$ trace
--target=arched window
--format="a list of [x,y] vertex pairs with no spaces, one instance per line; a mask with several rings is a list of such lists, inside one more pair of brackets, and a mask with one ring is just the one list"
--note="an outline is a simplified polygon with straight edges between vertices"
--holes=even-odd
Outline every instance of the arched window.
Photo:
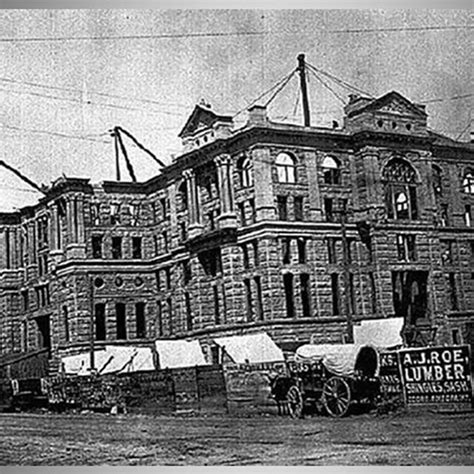
[[182,181],[178,188],[177,195],[177,203],[178,211],[183,211],[187,210],[188,206],[187,193],[187,189],[186,182]]
[[280,153],[276,158],[276,165],[277,169],[278,181],[282,183],[296,183],[296,163],[293,157],[286,153]]
[[253,185],[252,163],[249,157],[244,157],[238,162],[237,166],[240,180],[240,187],[249,187]]
[[417,219],[417,205],[416,188],[417,184],[416,173],[413,167],[407,162],[401,159],[392,159],[385,167],[382,174],[385,187],[385,199],[387,210],[387,214],[390,219],[401,219],[406,220],[413,219]]
[[322,165],[324,177],[324,184],[330,184],[335,185],[340,184],[341,175],[340,170],[340,166],[337,160],[331,157],[327,157],[323,160]]
[[433,187],[434,192],[436,196],[440,196],[442,193],[442,171],[440,167],[436,165],[432,165]]
[[474,175],[472,171],[467,171],[464,176],[462,183],[462,189],[464,193],[469,194],[474,194]]

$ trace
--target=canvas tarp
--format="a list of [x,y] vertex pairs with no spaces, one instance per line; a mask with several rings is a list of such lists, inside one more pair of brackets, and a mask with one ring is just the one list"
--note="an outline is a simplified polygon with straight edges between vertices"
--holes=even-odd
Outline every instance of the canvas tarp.
[[155,347],[158,354],[158,359],[159,369],[170,368],[190,367],[197,366],[208,365],[206,361],[200,344],[198,340],[193,340],[189,341],[185,340],[157,340],[155,343]]
[[232,360],[236,364],[284,361],[284,356],[282,351],[275,343],[267,333],[262,332],[257,334],[234,336],[215,338],[214,340],[217,345],[224,349],[227,354]]
[[[98,374],[125,373],[154,370],[155,367],[152,348],[147,347],[125,346],[106,346],[102,349],[94,350],[94,365]],[[62,358],[64,373],[70,375],[86,375],[90,374],[90,352],[85,352],[80,354],[71,356],[66,356]]]
[[301,362],[320,360],[327,370],[335,375],[346,376],[350,377],[354,375],[354,371],[359,354],[362,349],[370,346],[354,344],[307,344],[297,348],[295,360]]
[[391,318],[368,320],[361,321],[360,325],[354,325],[354,340],[355,344],[365,344],[372,345],[378,348],[391,348],[403,345],[403,341],[401,333],[404,322],[404,318]]

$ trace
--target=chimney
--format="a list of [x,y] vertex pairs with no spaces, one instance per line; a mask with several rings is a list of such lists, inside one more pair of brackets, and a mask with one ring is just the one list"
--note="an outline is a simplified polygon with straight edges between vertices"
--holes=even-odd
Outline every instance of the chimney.
[[358,94],[349,94],[349,104],[354,102],[361,98],[362,97]]
[[247,125],[265,125],[268,120],[266,107],[261,105],[254,105],[248,109],[248,118]]

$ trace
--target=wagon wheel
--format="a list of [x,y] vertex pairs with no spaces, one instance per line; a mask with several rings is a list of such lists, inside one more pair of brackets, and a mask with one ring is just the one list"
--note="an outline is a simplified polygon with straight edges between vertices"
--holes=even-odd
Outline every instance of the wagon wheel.
[[342,417],[347,411],[349,407],[351,396],[351,391],[348,383],[343,378],[337,377],[332,377],[326,381],[323,388],[322,401],[325,408],[328,414],[333,417]]
[[292,385],[288,390],[286,398],[288,403],[290,417],[297,418],[301,417],[303,408],[303,400],[302,395],[300,389],[296,385]]

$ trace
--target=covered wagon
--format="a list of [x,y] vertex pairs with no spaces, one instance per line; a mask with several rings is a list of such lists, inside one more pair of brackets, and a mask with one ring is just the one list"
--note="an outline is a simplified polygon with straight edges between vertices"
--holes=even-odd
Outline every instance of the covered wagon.
[[300,417],[305,407],[317,409],[323,408],[330,416],[340,417],[346,414],[351,404],[364,402],[373,403],[379,393],[380,385],[378,376],[379,370],[379,357],[376,349],[368,345],[342,344],[306,344],[297,349],[294,361],[288,362],[288,371],[286,375],[277,377],[272,381],[272,394],[279,403],[286,405],[291,416]]

